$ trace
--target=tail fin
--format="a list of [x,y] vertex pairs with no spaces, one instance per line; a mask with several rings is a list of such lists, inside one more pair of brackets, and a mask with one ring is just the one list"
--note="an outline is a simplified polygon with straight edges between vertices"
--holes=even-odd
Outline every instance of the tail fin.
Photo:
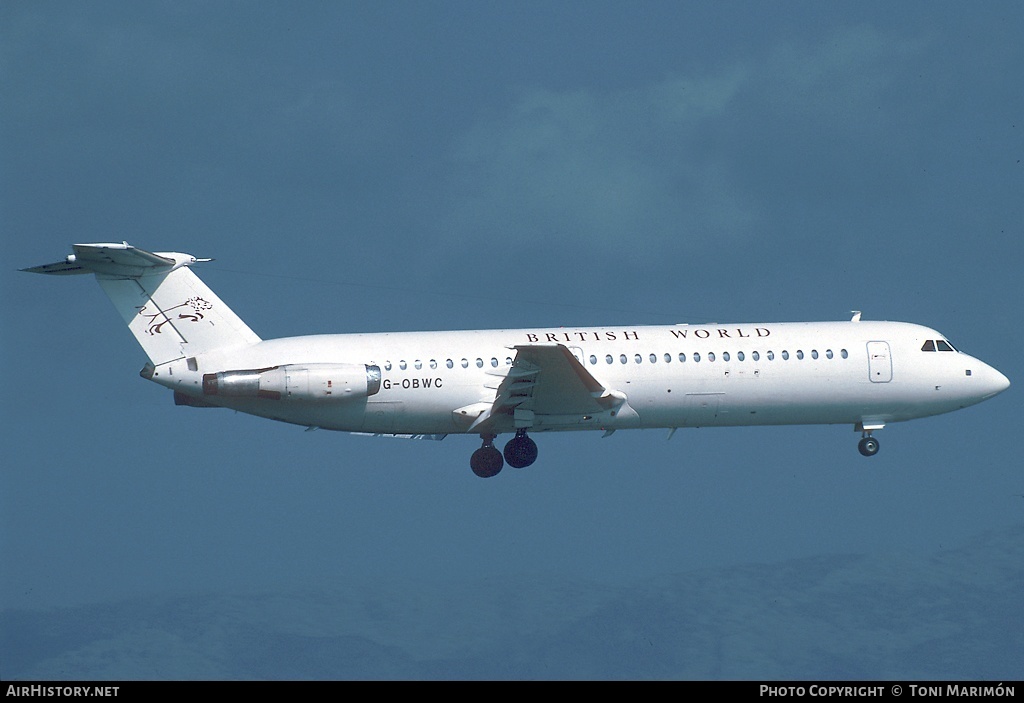
[[74,253],[62,262],[24,269],[28,272],[61,275],[93,273],[154,365],[202,354],[217,349],[249,345],[260,341],[259,337],[194,274],[187,267],[194,263],[208,260],[181,253],[151,253],[124,243],[73,244]]

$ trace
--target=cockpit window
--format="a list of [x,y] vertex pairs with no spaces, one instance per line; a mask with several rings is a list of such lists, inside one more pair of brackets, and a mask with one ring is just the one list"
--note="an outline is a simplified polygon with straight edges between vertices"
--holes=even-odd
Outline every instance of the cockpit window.
[[946,340],[937,340],[936,344],[939,351],[956,351],[954,347]]
[[939,339],[941,340],[929,340],[924,343],[922,347],[922,351],[929,352],[933,352],[937,351],[942,352],[955,352],[957,351],[953,345],[946,340]]
[[927,340],[922,347],[922,351],[929,352],[935,352],[935,344],[934,340]]

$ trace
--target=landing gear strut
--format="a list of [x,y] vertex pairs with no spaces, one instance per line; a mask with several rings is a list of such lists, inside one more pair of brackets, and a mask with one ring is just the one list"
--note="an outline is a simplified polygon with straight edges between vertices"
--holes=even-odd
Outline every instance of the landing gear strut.
[[878,453],[880,446],[879,441],[873,437],[869,433],[865,433],[858,445],[859,452],[864,456],[868,457],[873,456]]
[[518,429],[515,436],[504,446],[504,459],[511,466],[515,468],[521,468],[529,466],[537,459],[538,453],[538,449],[536,443],[526,435],[526,429]]
[[503,467],[504,463],[501,452],[494,447],[493,441],[497,436],[493,434],[480,434],[483,441],[483,445],[472,454],[470,463],[473,471],[476,475],[482,478],[492,477],[499,473]]

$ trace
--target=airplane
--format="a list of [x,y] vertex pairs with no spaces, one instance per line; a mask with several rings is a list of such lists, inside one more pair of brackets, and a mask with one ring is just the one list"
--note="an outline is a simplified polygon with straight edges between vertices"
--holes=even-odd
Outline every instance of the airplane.
[[[945,413],[977,404],[1006,390],[1011,382],[996,369],[954,347],[944,335],[925,326],[900,322],[862,321],[859,311],[849,321],[659,325],[317,335],[261,340],[189,267],[208,260],[182,253],[146,251],[124,243],[75,244],[64,261],[21,270],[50,275],[94,274],[149,359],[139,375],[172,390],[176,405],[225,408],[301,426],[381,436],[439,440],[450,434],[478,435],[483,443],[471,456],[470,469],[481,478],[495,476],[506,464],[519,469],[534,464],[539,450],[530,433],[597,429],[607,436],[621,429],[663,428],[671,435],[679,428],[721,426],[849,424],[862,435],[857,449],[865,456],[877,455],[880,445],[873,433],[892,423]],[[493,443],[500,434],[513,435],[500,452]]]

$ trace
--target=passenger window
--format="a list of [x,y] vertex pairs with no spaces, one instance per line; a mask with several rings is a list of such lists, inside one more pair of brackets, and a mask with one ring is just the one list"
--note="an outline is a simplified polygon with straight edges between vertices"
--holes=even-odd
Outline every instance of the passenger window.
[[692,356],[693,360],[696,364],[700,362],[700,354],[695,352]]
[[492,357],[491,362],[491,366],[496,368],[497,367],[499,363],[497,358]]
[[437,367],[437,362],[435,359],[431,359],[429,363],[431,369],[436,369]]
[[414,367],[418,370],[422,368],[422,364],[421,360],[417,359],[416,359],[414,363]]
[[759,361],[760,355],[758,351],[753,351],[751,356],[753,361]]
[[636,354],[635,357],[635,363],[640,364],[642,361],[642,357],[640,354]]
[[818,354],[817,350],[812,350],[811,355],[812,359],[817,360],[818,358]]
[[665,363],[669,363],[672,361],[672,357],[670,353],[665,353],[664,355],[664,359]]
[[401,360],[399,364],[399,368],[404,371],[407,367],[407,363],[405,360]]
[[478,368],[482,368],[484,364],[483,360],[481,358],[477,358],[476,361],[476,365]]
[[842,349],[840,353],[843,359],[847,359],[848,357],[848,352],[846,349]]
[[606,355],[606,363],[608,364],[612,364],[613,362],[613,357],[611,354],[607,354],[609,355]]
[[685,353],[679,353],[679,357],[678,357],[680,362],[684,362],[686,361],[686,357]]
[[766,355],[766,356],[769,361],[774,360],[774,352],[770,350],[769,350]]
[[745,356],[744,352],[741,351],[737,353],[737,360],[741,362],[745,360]]
[[650,361],[652,364],[657,362],[657,355],[653,353],[651,353],[649,359],[650,357]]
[[922,347],[921,350],[927,352],[932,352],[936,351],[935,343],[934,340],[927,340]]
[[449,358],[449,359],[446,360],[446,364],[447,368],[451,369],[455,366],[453,360]]
[[507,366],[511,366],[513,365],[513,361],[511,357],[506,357],[506,358],[505,362]]
[[804,356],[803,350],[799,350],[796,352],[796,356],[798,360],[803,360]]
[[783,360],[788,360],[789,358],[789,353],[786,349],[781,352],[781,356]]
[[468,359],[464,358],[461,360],[461,364],[463,368],[468,368],[469,364],[469,363]]
[[730,361],[730,353],[728,352],[724,352],[723,355],[723,361],[727,361],[726,362]]
[[627,357],[625,354],[621,354],[620,357],[620,361],[623,365],[627,363]]
[[384,365],[384,369],[387,371],[391,371],[392,369],[392,365],[390,361],[388,361],[390,360],[386,361]]
[[715,354],[712,352],[707,354],[708,361],[710,362],[714,362],[716,358]]
[[826,352],[826,358],[831,360],[832,358],[833,360],[833,351],[829,348]]

